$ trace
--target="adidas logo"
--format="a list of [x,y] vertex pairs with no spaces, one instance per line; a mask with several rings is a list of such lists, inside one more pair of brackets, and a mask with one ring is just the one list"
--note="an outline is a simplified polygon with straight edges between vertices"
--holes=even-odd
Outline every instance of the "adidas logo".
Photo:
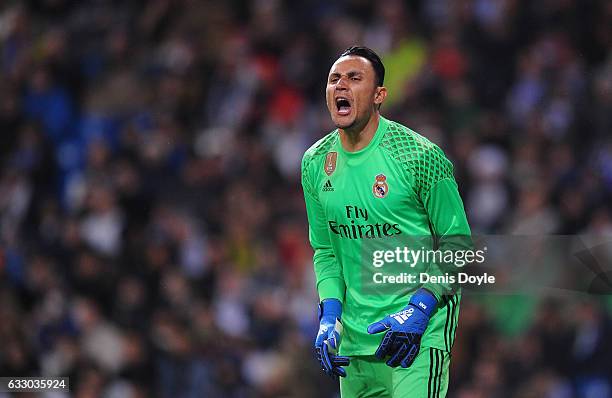
[[332,185],[330,180],[327,180],[327,181],[324,185],[322,189],[323,192],[327,192],[334,191],[334,189]]
[[406,321],[407,321],[409,317],[413,315],[414,309],[412,308],[408,308],[408,309],[397,313],[391,316],[401,325]]

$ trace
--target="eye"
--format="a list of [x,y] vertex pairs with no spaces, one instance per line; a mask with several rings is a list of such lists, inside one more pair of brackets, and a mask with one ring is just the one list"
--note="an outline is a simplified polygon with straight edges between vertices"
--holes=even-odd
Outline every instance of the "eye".
[[352,77],[351,80],[356,81],[362,80],[358,77]]

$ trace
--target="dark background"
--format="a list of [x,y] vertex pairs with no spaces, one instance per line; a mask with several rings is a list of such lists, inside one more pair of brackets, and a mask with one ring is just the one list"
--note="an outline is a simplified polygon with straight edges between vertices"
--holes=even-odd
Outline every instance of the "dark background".
[[[332,128],[324,103],[324,86],[329,67],[344,48],[357,43],[368,45],[384,57],[390,94],[381,114],[404,124],[439,144],[451,159],[474,233],[517,234],[587,234],[602,238],[612,233],[612,1],[572,0],[287,1],[87,1],[3,1],[0,12],[0,376],[70,375],[73,397],[297,397],[334,396],[337,387],[319,371],[311,350],[317,328],[314,280],[299,174],[302,152]],[[606,296],[555,297],[533,294],[466,298],[462,304],[457,341],[454,347],[449,397],[612,397],[611,329]]]

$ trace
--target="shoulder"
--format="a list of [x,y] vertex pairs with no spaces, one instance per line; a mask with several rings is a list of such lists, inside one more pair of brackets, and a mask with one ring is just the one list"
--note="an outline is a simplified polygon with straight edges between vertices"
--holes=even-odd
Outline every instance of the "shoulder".
[[431,186],[441,179],[449,178],[453,178],[453,166],[444,153],[438,146],[422,135],[396,122],[389,122],[387,130],[380,144],[389,154],[393,158],[402,164],[403,168],[413,176],[415,180],[415,189],[419,195],[426,194]]
[[381,146],[387,150],[393,156],[404,162],[418,160],[433,155],[436,157],[440,156],[445,157],[441,149],[434,143],[424,136],[401,124],[393,121],[389,121],[387,129],[381,141]]
[[335,143],[338,136],[337,130],[334,130],[326,135],[322,138],[316,142],[309,148],[305,152],[302,159],[302,171],[309,167],[314,161],[326,155],[329,151],[334,143]]

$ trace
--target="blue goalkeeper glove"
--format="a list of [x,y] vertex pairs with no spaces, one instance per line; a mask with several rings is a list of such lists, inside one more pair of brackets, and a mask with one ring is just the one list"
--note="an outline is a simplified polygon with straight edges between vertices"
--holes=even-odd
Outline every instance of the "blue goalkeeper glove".
[[316,356],[324,372],[332,378],[342,377],[346,377],[346,372],[341,366],[349,366],[349,358],[345,356],[340,356],[336,355],[340,344],[342,331],[343,327],[341,322],[342,306],[341,302],[336,299],[325,299],[319,305],[319,318],[320,324],[318,333],[315,342],[315,350]]
[[421,338],[427,327],[432,313],[436,307],[437,301],[435,297],[428,291],[422,288],[413,294],[408,305],[401,311],[387,316],[381,320],[370,325],[367,330],[369,334],[375,334],[387,331],[375,354],[376,357],[382,360],[390,356],[386,363],[388,366],[395,367],[400,366],[406,368],[412,364],[420,349]]

